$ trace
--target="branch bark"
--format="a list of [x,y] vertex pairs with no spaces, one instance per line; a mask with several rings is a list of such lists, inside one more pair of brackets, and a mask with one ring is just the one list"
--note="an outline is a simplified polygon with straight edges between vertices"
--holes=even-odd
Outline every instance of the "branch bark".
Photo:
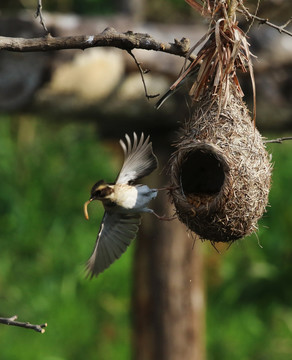
[[120,33],[111,27],[107,27],[102,33],[95,35],[88,35],[61,37],[53,37],[49,34],[44,37],[27,39],[25,38],[16,38],[0,36],[0,49],[15,52],[28,52],[47,51],[69,49],[79,49],[83,50],[87,48],[96,47],[114,47],[125,50],[130,51],[134,49],[140,49],[158,51],[180,56],[185,57],[187,56],[190,48],[188,39],[184,38],[180,40],[175,39],[173,43],[160,42],[156,40],[148,34],[130,32]]
[[47,323],[41,324],[42,325],[37,325],[31,324],[27,322],[22,322],[16,321],[17,317],[15,314],[14,316],[13,316],[9,318],[4,318],[0,317],[0,324],[2,324],[16,326],[28,329],[32,329],[38,332],[43,333],[45,332],[45,329],[43,328],[47,327]]

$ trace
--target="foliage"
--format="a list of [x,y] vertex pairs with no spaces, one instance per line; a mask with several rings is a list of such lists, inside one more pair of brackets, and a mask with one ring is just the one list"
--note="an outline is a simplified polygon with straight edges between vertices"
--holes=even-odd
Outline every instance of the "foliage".
[[208,319],[207,330],[209,359],[213,360],[222,359],[245,360],[249,359],[258,360],[264,359],[275,360],[290,359],[292,352],[292,312],[291,308],[292,296],[290,285],[292,281],[292,245],[291,241],[292,225],[292,195],[291,190],[292,168],[292,160],[291,156],[292,144],[287,142],[281,145],[269,145],[273,151],[274,171],[272,189],[270,195],[270,202],[271,206],[261,222],[258,236],[253,236],[236,243],[227,251],[218,257],[218,254],[209,254],[208,263],[208,280],[209,284],[208,305]]
[[[33,358],[46,360],[113,359],[129,359],[131,351],[130,336],[130,316],[131,270],[133,246],[107,271],[91,281],[84,278],[83,265],[92,250],[102,213],[101,207],[95,203],[90,208],[90,222],[83,219],[82,206],[87,199],[92,184],[101,177],[112,182],[115,171],[109,152],[98,142],[95,125],[83,123],[77,124],[68,123],[58,124],[22,117],[2,117],[0,123],[0,213],[0,237],[0,302],[1,316],[19,315],[19,320],[37,323],[48,322],[46,333],[41,335],[29,330],[0,326],[1,360],[24,360]],[[270,199],[271,207],[261,223],[258,240],[256,236],[238,241],[220,255],[210,247],[206,256],[208,301],[207,318],[207,344],[209,360],[225,359],[242,360],[287,360],[291,358],[292,313],[291,308],[292,255],[291,234],[292,201],[291,186],[292,171],[291,142],[272,146],[275,165],[272,189]],[[204,242],[203,246],[206,250],[209,246]]]
[[0,254],[0,302],[1,316],[19,315],[19,321],[29,321],[33,323],[49,323],[45,334],[41,335],[29,330],[0,326],[0,336],[1,358],[6,360],[15,359],[42,359],[46,360],[77,359],[106,359],[129,358],[129,296],[131,285],[131,249],[117,262],[112,266],[110,271],[91,281],[85,279],[83,267],[93,248],[102,214],[101,206],[93,203],[90,209],[91,220],[87,223],[83,215],[83,204],[88,198],[91,187],[100,177],[112,181],[114,168],[109,153],[97,142],[94,125],[78,124],[49,124],[35,119],[2,117],[0,123],[0,177],[1,181],[0,194],[0,235],[1,239]]

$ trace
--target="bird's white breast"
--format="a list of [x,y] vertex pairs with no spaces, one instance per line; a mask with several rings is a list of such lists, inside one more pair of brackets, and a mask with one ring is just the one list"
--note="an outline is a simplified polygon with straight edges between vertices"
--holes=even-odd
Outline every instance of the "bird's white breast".
[[113,201],[120,207],[131,212],[145,212],[149,211],[147,206],[150,200],[154,199],[157,194],[157,190],[151,189],[146,185],[138,185],[134,186],[123,184],[119,185],[115,185],[113,196],[111,200]]
[[116,185],[115,188],[114,194],[117,205],[126,209],[130,209],[134,208],[136,203],[137,203],[138,192],[137,187],[123,184],[121,185]]

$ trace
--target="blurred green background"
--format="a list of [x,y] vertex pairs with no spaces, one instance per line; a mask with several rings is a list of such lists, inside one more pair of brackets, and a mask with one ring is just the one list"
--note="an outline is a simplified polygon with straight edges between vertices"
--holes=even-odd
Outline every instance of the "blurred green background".
[[130,357],[129,335],[129,310],[131,279],[130,273],[132,248],[105,275],[93,281],[85,279],[84,264],[92,251],[102,214],[102,207],[93,203],[89,210],[91,219],[88,223],[83,217],[83,202],[88,199],[91,187],[98,177],[114,181],[114,166],[109,152],[100,145],[93,126],[81,124],[49,124],[39,119],[30,119],[14,116],[2,117],[0,119],[0,206],[1,210],[0,285],[0,308],[1,316],[19,315],[19,320],[35,323],[49,323],[45,336],[19,328],[0,326],[0,337],[1,359],[113,359]]
[[[26,360],[31,359],[54,360],[112,360],[117,359],[126,360],[131,358],[131,314],[132,264],[135,242],[129,249],[110,269],[96,279],[89,281],[84,277],[84,264],[91,254],[103,212],[101,205],[93,204],[89,207],[90,221],[86,222],[83,215],[83,204],[88,198],[91,187],[98,179],[114,180],[122,160],[119,147],[109,146],[100,140],[100,133],[96,125],[85,121],[76,122],[55,122],[21,114],[7,115],[1,114],[0,119],[0,293],[0,316],[7,317],[17,314],[20,320],[35,323],[48,322],[48,327],[44,335],[28,330],[0,325],[0,360]],[[200,244],[204,248],[207,303],[207,360],[290,360],[292,356],[292,243],[291,239],[292,229],[292,141],[281,144],[272,144],[268,146],[273,156],[274,168],[272,189],[270,195],[271,206],[261,221],[258,234],[238,241],[220,255],[207,242]],[[166,22],[191,20],[196,14],[181,0],[160,1],[151,0],[148,4],[146,20],[157,20]],[[55,1],[43,2],[44,10],[75,12],[79,14],[109,14],[116,10],[117,1]],[[1,9],[35,8],[36,0],[19,1],[1,2]],[[286,134],[264,134],[271,139]]]
[[[119,165],[111,160],[118,155],[100,143],[97,129],[91,123],[48,123],[41,119],[13,115],[0,118],[0,207],[1,211],[0,292],[0,302],[1,316],[19,315],[19,320],[35,323],[49,322],[46,333],[41,335],[29,330],[0,325],[0,336],[1,359],[42,359],[46,360],[77,359],[129,359],[131,355],[131,269],[134,245],[108,271],[92,281],[85,279],[83,266],[92,250],[102,213],[101,205],[92,204],[90,208],[90,221],[86,222],[83,216],[82,205],[87,198],[91,187],[98,177],[113,181]],[[291,237],[292,197],[291,190],[292,168],[292,143],[270,145],[275,165],[270,199],[271,207],[261,222],[258,236],[253,236],[237,242],[220,255],[207,243],[201,244],[205,248],[207,298],[207,343],[208,359],[290,359],[292,352],[292,289],[292,248]]]

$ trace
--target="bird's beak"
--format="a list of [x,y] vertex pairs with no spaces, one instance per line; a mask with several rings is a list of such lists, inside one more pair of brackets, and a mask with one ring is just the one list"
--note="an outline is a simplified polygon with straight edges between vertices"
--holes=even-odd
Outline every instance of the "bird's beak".
[[89,220],[88,210],[87,208],[89,204],[93,199],[92,198],[90,199],[84,203],[84,215],[86,220]]

